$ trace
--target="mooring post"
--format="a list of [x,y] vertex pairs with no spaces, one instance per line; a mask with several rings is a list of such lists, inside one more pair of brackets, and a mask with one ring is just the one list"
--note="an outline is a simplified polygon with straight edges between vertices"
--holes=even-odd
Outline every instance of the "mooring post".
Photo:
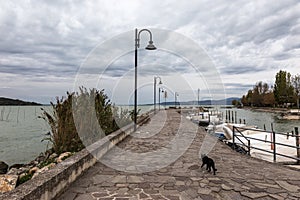
[[237,123],[237,111],[235,111],[235,123]]
[[293,128],[295,129],[295,133],[296,143],[297,151],[297,155],[298,161],[297,159],[297,164],[300,164],[300,150],[299,145],[300,147],[300,141],[298,127]]
[[273,155],[274,153],[273,158],[274,162],[276,162],[276,143],[275,145],[276,142],[275,131],[273,131],[273,125],[272,123],[272,128],[273,140],[272,145],[273,143]]
[[250,157],[250,140],[248,140],[248,154]]
[[273,161],[276,162],[276,143],[275,145],[276,141],[275,137],[276,138],[275,136],[275,132],[274,131],[272,132],[273,136],[273,144],[272,142],[273,146],[273,155],[274,153],[273,157]]
[[240,118],[239,120],[239,124],[242,124],[242,119]]
[[233,126],[233,132],[232,130],[233,133],[233,137],[232,139],[233,143],[233,147],[235,144],[235,126]]

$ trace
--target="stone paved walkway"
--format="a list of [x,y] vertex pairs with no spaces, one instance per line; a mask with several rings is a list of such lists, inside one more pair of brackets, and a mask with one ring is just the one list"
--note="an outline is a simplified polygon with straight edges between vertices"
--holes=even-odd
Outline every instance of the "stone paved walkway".
[[[160,112],[152,118],[150,122],[139,129],[136,135],[131,136],[119,145],[119,148],[131,151],[137,153],[130,158],[122,154],[117,150],[113,150],[103,158],[103,162],[99,162],[85,173],[60,196],[56,199],[79,200],[99,199],[97,200],[158,199],[183,200],[208,199],[300,199],[300,171],[294,170],[277,164],[273,164],[243,155],[235,152],[221,142],[217,142],[208,156],[214,159],[218,170],[215,176],[200,167],[202,163],[199,159],[199,151],[205,136],[205,131],[191,122],[186,120],[173,110]],[[170,156],[166,155],[167,151],[160,151],[160,149],[173,149],[169,151],[176,153],[174,149],[179,151],[184,150],[187,145],[189,147],[183,155],[170,164],[162,168],[151,171],[156,164],[161,165],[156,158],[162,159],[157,154],[157,157],[147,153],[155,151],[166,157],[160,162],[169,161]],[[171,141],[174,142],[176,137],[181,134],[189,135],[183,138],[177,137],[184,142],[175,144],[176,148],[167,144]],[[115,162],[117,170],[106,166],[102,163],[110,164]],[[145,165],[146,161],[149,161],[149,166]],[[192,144],[189,146],[189,143],[192,138]],[[134,163],[136,166],[129,166]],[[140,158],[140,162],[135,161]],[[125,162],[129,164],[120,164]],[[193,133],[197,136],[194,138]]]

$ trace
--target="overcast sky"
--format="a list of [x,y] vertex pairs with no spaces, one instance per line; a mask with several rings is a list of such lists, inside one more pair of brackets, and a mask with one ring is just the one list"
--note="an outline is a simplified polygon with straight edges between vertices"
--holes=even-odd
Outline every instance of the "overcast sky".
[[[263,0],[251,1],[247,0],[231,1],[220,0],[212,1],[185,1],[136,0],[82,1],[60,0],[44,1],[17,0],[13,1],[0,1],[0,96],[47,103],[53,100],[57,96],[63,96],[68,91],[72,91],[78,84],[78,74],[82,75],[84,66],[91,64],[91,55],[95,56],[106,52],[98,51],[105,42],[112,41],[116,38],[131,35],[132,50],[134,50],[134,39],[133,30],[145,28],[153,29],[153,41],[158,48],[157,52],[139,51],[139,103],[153,103],[153,75],[159,75],[162,79],[165,87],[171,93],[166,100],[173,101],[172,92],[178,92],[180,100],[196,100],[195,93],[199,87],[201,94],[201,99],[211,98],[212,94],[218,94],[220,98],[224,95],[228,97],[240,97],[248,91],[256,82],[261,81],[273,84],[275,75],[280,69],[286,70],[293,74],[300,74],[300,3],[296,0],[275,1]],[[126,55],[113,58],[104,73],[100,71],[92,71],[85,73],[86,79],[81,80],[82,85],[89,87],[89,81],[93,82],[99,89],[104,88],[112,99],[117,103],[132,103],[133,81],[133,52],[129,51]],[[193,68],[194,63],[181,54],[176,54],[166,47],[164,41],[169,39],[180,46],[181,39],[177,40],[179,36],[195,43],[202,49],[201,55],[205,52],[207,57],[211,59],[213,71],[211,76],[201,72],[201,66],[197,66],[200,72]],[[210,81],[215,77],[219,77],[224,85],[224,89],[218,86],[212,88]],[[113,51],[125,44],[118,40],[109,49]],[[163,36],[164,30],[168,33],[174,32],[175,38]],[[142,33],[141,39],[147,41],[147,33]],[[189,47],[182,44],[183,49],[188,53]],[[98,77],[90,80],[91,75]]]

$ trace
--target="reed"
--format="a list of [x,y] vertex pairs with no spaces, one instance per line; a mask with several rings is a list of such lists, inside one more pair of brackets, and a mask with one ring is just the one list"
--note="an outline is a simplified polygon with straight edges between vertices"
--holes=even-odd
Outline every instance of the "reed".
[[53,109],[52,113],[41,108],[43,112],[41,117],[50,125],[51,131],[48,138],[43,139],[48,140],[52,143],[52,147],[56,153],[67,152],[65,151],[76,152],[95,141],[113,132],[123,126],[131,122],[129,111],[122,110],[118,113],[118,109],[112,104],[103,90],[92,89],[88,90],[81,86],[79,93],[71,93],[67,92],[67,98],[56,98],[56,103],[50,102]]

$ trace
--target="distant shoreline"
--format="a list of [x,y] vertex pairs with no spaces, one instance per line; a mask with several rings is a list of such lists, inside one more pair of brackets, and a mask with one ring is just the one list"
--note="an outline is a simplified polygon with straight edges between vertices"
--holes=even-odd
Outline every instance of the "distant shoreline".
[[289,109],[285,108],[279,108],[263,107],[247,107],[249,106],[241,108],[244,109],[254,111],[264,112],[277,113],[288,112]]
[[0,106],[42,106],[42,104],[34,102],[30,102],[24,101],[17,99],[13,99],[2,97],[0,97]]

